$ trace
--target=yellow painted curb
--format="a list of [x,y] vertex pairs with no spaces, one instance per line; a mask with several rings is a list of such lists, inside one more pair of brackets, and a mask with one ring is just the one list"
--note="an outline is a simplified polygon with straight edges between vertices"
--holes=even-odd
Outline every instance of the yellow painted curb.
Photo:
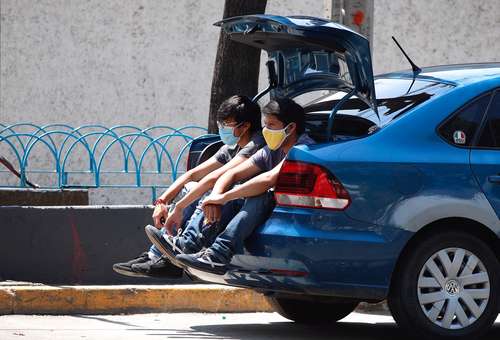
[[200,312],[268,312],[272,311],[264,296],[251,290],[215,285],[187,285],[123,286],[45,286],[6,286],[0,287],[0,314],[99,314],[145,312],[179,312],[183,311]]
[[12,314],[13,308],[14,294],[11,289],[0,289],[0,315],[7,314]]

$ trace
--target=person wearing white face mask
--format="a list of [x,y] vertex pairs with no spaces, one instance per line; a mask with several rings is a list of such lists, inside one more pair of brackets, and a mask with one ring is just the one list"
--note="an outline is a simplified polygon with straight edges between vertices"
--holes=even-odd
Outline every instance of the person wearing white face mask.
[[[202,201],[206,219],[213,222],[221,219],[217,208],[234,200],[245,198],[243,206],[237,214],[228,222],[224,231],[218,236],[210,247],[197,254],[178,254],[176,259],[180,265],[218,274],[226,273],[230,260],[234,254],[242,250],[243,242],[251,233],[254,229],[266,220],[274,207],[274,200],[273,193],[268,190],[275,186],[280,168],[287,153],[294,145],[301,144],[309,145],[315,142],[304,133],[305,115],[303,108],[290,99],[283,98],[270,101],[262,110],[264,127],[262,132],[267,145],[243,163],[228,171],[218,179],[211,194]],[[238,186],[231,187],[234,183],[252,177],[253,178]]]
[[[120,274],[130,276],[177,277],[182,276],[182,270],[174,266],[162,256],[162,248],[169,245],[163,233],[168,229],[171,233],[174,225],[185,230],[176,240],[176,247],[187,253],[200,251],[205,240],[200,239],[200,235],[212,240],[216,237],[215,228],[206,228],[202,234],[200,228],[204,218],[201,206],[197,204],[200,197],[210,190],[221,175],[230,169],[245,161],[266,144],[261,133],[261,116],[260,107],[249,98],[244,96],[235,95],[224,101],[218,109],[217,116],[220,137],[224,144],[214,156],[179,177],[156,201],[153,216],[154,226],[150,225],[146,226],[145,231],[154,245],[148,251],[129,261],[113,265],[113,269]],[[224,216],[231,216],[232,211],[237,212],[243,203],[235,201],[225,207]],[[182,191],[185,195],[175,204],[170,204]],[[189,190],[184,189],[189,183]]]

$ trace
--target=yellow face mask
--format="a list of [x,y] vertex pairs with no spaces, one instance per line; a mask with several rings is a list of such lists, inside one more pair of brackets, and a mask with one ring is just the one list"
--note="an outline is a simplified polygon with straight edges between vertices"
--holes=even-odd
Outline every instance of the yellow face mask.
[[263,128],[262,133],[267,145],[268,146],[270,150],[277,150],[283,143],[288,135],[286,131],[289,125],[288,124],[285,128],[277,130],[272,130],[265,127]]

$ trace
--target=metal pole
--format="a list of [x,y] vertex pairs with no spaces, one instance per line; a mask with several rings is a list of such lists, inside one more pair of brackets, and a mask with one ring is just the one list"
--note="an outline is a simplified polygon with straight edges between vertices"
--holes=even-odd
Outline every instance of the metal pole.
[[373,39],[373,24],[374,4],[374,0],[325,0],[325,4],[326,16],[333,21],[346,26],[368,38],[371,43]]

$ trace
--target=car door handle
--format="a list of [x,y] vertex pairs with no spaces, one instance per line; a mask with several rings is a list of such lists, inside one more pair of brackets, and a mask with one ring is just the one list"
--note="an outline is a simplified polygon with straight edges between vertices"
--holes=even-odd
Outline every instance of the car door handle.
[[497,183],[500,184],[500,175],[492,175],[488,177],[489,182],[493,183]]

